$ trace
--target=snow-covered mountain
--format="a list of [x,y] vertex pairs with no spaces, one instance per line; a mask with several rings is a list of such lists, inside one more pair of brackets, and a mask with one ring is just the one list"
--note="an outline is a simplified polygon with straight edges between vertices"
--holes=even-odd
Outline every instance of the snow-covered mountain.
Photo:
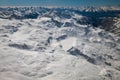
[[[95,27],[99,27],[106,30],[107,31],[113,32],[114,33],[118,35],[119,37],[120,35],[120,31],[119,29],[120,27],[117,27],[116,22],[119,24],[120,12],[120,7],[116,7],[118,6],[114,7],[62,7],[64,8],[58,7],[1,7],[0,10],[0,18],[5,19],[19,19],[17,20],[24,19],[37,19],[44,16],[51,17],[54,22],[55,22],[54,18],[58,17],[62,19],[66,18],[68,19],[75,14],[83,16],[83,18],[82,19],[78,19],[77,22],[77,23],[82,24],[87,24],[91,25]],[[58,26],[61,23],[56,22]]]
[[82,8],[75,8],[45,7],[5,7],[1,7],[0,10],[0,80],[119,80],[120,78],[120,21],[120,8],[111,7],[106,7],[96,8],[92,7]]

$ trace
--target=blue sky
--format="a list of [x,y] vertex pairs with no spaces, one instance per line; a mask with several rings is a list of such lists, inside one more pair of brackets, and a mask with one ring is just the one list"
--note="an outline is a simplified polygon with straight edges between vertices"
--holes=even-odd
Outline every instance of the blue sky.
[[111,5],[120,5],[120,0],[0,0],[0,6],[96,6]]

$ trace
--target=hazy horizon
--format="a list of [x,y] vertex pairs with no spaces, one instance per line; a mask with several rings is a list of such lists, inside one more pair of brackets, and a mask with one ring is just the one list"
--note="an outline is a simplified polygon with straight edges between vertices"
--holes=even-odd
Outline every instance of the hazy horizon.
[[0,6],[116,6],[120,5],[120,0],[98,0],[100,1],[96,0],[22,0],[16,1],[18,0],[11,0],[13,1],[9,0],[0,0]]

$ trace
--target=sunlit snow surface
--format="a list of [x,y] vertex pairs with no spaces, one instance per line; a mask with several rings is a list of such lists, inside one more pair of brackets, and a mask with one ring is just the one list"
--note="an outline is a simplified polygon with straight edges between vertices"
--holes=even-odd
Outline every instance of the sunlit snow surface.
[[[39,18],[33,19],[0,19],[0,80],[120,80],[120,38],[117,36],[102,29],[93,27],[93,26],[83,24],[79,24],[75,21],[77,20],[81,20],[84,16],[77,14],[72,14],[71,12],[71,17],[69,18],[62,18],[63,15],[57,16],[59,15],[55,15],[54,10],[53,12],[46,14],[42,16],[39,16]],[[53,18],[48,15],[52,15],[55,17]],[[120,26],[117,22],[116,25]],[[58,24],[62,24],[59,27]]]

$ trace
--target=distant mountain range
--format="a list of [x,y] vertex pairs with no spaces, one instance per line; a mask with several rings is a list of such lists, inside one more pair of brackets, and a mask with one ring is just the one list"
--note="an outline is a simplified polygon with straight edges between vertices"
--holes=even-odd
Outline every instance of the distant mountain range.
[[95,27],[101,27],[101,28],[114,33],[120,36],[120,27],[117,25],[120,25],[119,23],[120,19],[119,21],[120,15],[120,7],[118,6],[116,7],[61,7],[63,8],[59,7],[11,7],[13,8],[7,7],[3,7],[5,8],[1,7],[0,10],[0,18],[5,19],[36,19],[43,16],[47,16],[47,15],[53,19],[54,21],[54,16],[56,16],[66,18],[70,18],[74,13],[80,15],[84,16],[84,19],[83,19],[76,21],[80,24],[87,24],[91,25]]

